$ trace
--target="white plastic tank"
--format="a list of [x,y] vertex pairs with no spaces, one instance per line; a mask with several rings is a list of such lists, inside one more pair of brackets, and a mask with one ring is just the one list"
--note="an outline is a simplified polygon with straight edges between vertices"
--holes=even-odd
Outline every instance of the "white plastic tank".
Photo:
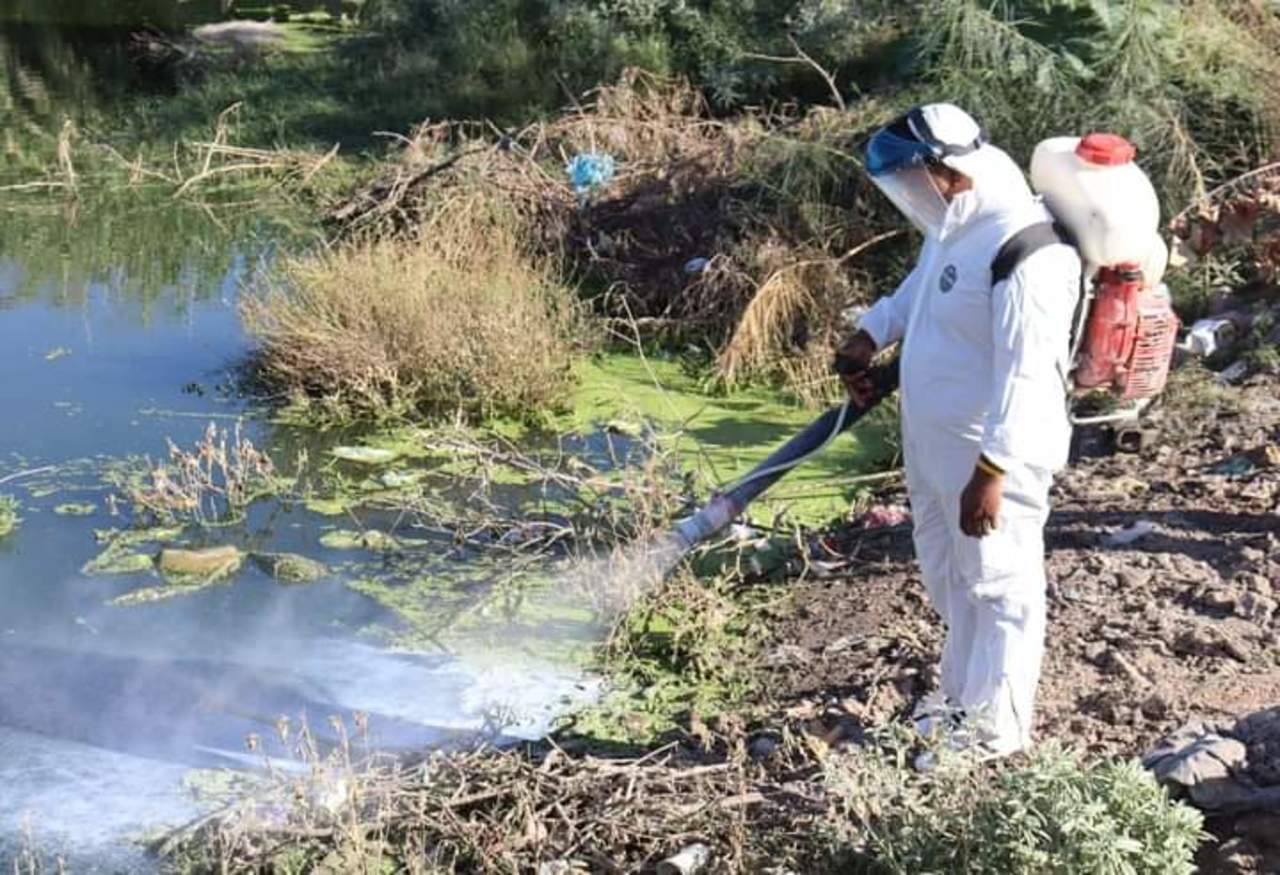
[[1156,247],[1164,248],[1159,233],[1159,201],[1150,180],[1134,162],[1136,149],[1124,138],[1109,134],[1091,134],[1086,137],[1059,137],[1043,141],[1036,147],[1031,164],[1031,178],[1034,189],[1043,196],[1049,209],[1075,236],[1082,257],[1089,267],[1135,264],[1162,268]]

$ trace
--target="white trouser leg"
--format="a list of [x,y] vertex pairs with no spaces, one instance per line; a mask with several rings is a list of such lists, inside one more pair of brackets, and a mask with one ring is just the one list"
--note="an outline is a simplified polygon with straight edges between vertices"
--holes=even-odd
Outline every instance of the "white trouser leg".
[[1030,745],[1034,703],[1043,655],[1046,617],[1043,533],[1051,475],[1022,468],[1006,473],[1000,519],[997,530],[983,539],[968,538],[956,528],[956,550],[973,619],[973,638],[969,651],[963,692],[958,699],[961,706],[975,720],[983,739],[996,753],[1008,753]]
[[913,540],[924,586],[934,609],[943,621],[946,631],[940,667],[941,695],[952,702],[957,702],[963,690],[969,651],[972,640],[972,613],[953,553],[953,536],[947,509],[916,461],[921,455],[908,449],[906,460],[906,470],[913,522]]
[[1045,591],[1043,533],[1051,474],[1023,468],[1006,473],[999,527],[984,539],[970,538],[960,530],[960,496],[971,475],[979,452],[976,443],[943,435],[931,435],[927,447],[908,445],[907,470],[915,528],[915,544],[927,592],[948,628],[941,661],[942,691],[973,720],[981,738],[999,754],[1029,746],[1035,694],[1043,654],[1045,627]]

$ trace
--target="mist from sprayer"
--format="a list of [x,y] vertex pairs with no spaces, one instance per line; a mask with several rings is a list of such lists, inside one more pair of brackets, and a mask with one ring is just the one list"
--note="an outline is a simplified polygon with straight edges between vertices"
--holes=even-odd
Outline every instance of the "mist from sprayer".
[[607,625],[623,614],[639,599],[656,588],[689,552],[692,546],[675,530],[650,535],[618,547],[603,556],[590,557],[578,560],[561,576],[565,592],[583,600],[596,617]]
[[[387,650],[326,629],[334,618],[313,612],[345,599],[346,619],[353,625],[368,619],[369,606],[337,584],[295,589],[263,587],[270,596],[255,613],[221,617],[217,593],[122,612],[102,605],[81,615],[74,627],[0,638],[0,861],[17,860],[28,840],[47,858],[60,853],[74,871],[146,871],[156,866],[134,839],[188,822],[222,800],[192,792],[216,773],[234,769],[248,783],[269,773],[320,782],[320,765],[332,755],[357,761],[372,753],[413,755],[427,750],[470,745],[481,739],[500,744],[543,736],[566,703],[589,700],[596,688],[576,670],[531,660],[497,667],[451,653]],[[341,775],[323,776],[324,785],[338,786]]]

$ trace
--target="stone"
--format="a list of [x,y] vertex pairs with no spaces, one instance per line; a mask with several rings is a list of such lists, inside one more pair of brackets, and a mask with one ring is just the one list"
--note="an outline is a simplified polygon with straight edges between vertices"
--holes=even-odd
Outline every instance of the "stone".
[[1236,613],[1241,617],[1265,624],[1270,622],[1271,618],[1276,614],[1278,605],[1276,600],[1268,596],[1259,594],[1251,591],[1244,594],[1238,601],[1236,607]]
[[253,553],[251,558],[255,565],[277,580],[286,583],[306,583],[313,582],[329,575],[330,569],[323,563],[298,554],[288,553]]
[[1150,583],[1152,576],[1150,572],[1145,571],[1134,568],[1125,568],[1116,572],[1116,580],[1118,585],[1127,589],[1139,589],[1144,588]]
[[1241,572],[1235,578],[1236,582],[1244,586],[1250,591],[1261,595],[1268,596],[1273,595],[1273,588],[1270,580],[1264,575],[1253,572]]
[[1189,788],[1202,782],[1230,778],[1235,770],[1243,769],[1246,761],[1247,751],[1245,745],[1237,739],[1223,736],[1202,725],[1193,724],[1177,732],[1144,758],[1144,764],[1161,782],[1175,784]]
[[753,760],[759,761],[767,759],[773,755],[780,747],[780,741],[775,737],[768,735],[762,735],[752,740],[748,748],[748,753]]
[[158,567],[166,577],[187,578],[194,578],[207,581],[222,578],[235,573],[240,567],[244,559],[244,553],[234,546],[224,546],[193,550],[170,548],[163,549],[159,554]]
[[1182,788],[1197,807],[1212,811],[1270,810],[1280,806],[1280,786],[1259,786],[1257,761],[1260,755],[1255,743],[1258,734],[1269,732],[1276,721],[1280,721],[1280,708],[1248,715],[1230,729],[1197,722],[1186,725],[1170,735],[1143,758],[1143,764],[1163,783]]
[[1280,849],[1280,812],[1260,812],[1246,815],[1236,821],[1235,830],[1238,835],[1249,839],[1274,851]]

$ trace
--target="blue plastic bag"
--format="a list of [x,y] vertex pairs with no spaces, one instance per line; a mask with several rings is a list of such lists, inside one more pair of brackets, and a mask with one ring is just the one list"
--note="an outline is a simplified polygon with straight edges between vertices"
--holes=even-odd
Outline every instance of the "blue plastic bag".
[[581,153],[574,156],[565,167],[575,192],[580,196],[585,196],[608,183],[614,177],[615,165],[613,157],[606,153]]

